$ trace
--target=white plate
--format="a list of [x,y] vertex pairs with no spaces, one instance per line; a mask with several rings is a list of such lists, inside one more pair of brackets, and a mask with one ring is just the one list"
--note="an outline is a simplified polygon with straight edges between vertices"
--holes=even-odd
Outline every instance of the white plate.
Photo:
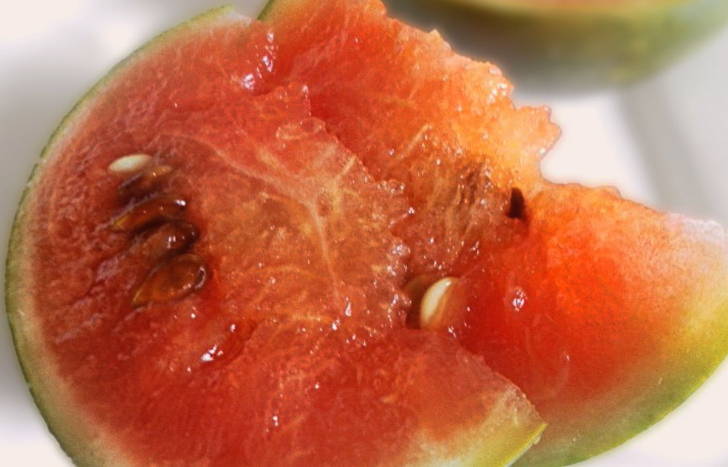
[[[626,195],[657,206],[728,220],[728,93],[728,31],[668,72],[628,90],[603,92],[570,98],[520,93],[521,100],[549,104],[554,108],[554,119],[563,127],[564,137],[545,162],[545,173],[560,180],[578,180],[591,184],[611,184],[619,186]],[[0,242],[3,258],[13,214],[29,172],[49,134],[78,97],[113,64],[156,33],[218,3],[213,0],[148,1],[38,0],[5,4],[0,20],[0,152]],[[697,394],[662,423],[613,452],[583,464],[593,467],[622,466],[728,466],[728,443],[720,422],[728,417],[728,369],[724,366]],[[71,465],[47,431],[26,389],[14,353],[5,319],[0,320],[0,449],[3,465],[64,466]],[[238,1],[240,11],[255,16],[262,0]]]

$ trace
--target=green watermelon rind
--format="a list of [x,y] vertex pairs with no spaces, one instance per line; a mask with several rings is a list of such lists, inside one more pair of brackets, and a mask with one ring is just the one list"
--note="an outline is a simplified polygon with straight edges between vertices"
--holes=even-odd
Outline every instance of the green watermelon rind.
[[[124,465],[125,455],[112,442],[93,430],[93,423],[84,421],[64,395],[70,393],[56,374],[53,362],[49,362],[33,320],[21,318],[24,306],[30,303],[30,298],[22,294],[29,288],[25,282],[31,275],[26,273],[28,265],[24,260],[33,256],[26,239],[32,234],[25,231],[28,224],[28,215],[33,202],[34,187],[39,183],[49,162],[50,155],[77,123],[83,124],[85,110],[92,107],[96,97],[100,95],[138,60],[178,37],[183,37],[188,32],[231,20],[242,20],[243,16],[235,12],[233,6],[224,6],[209,11],[191,19],[153,38],[115,66],[81,98],[62,120],[42,151],[38,163],[34,166],[17,210],[11,233],[6,264],[5,303],[13,341],[22,371],[32,396],[44,419],[49,432],[53,434],[63,451],[79,466]],[[523,417],[520,412],[514,413],[511,406],[495,407],[483,424],[461,434],[469,447],[456,461],[464,465],[509,465],[538,441],[546,425],[535,417]],[[512,420],[507,430],[503,430],[498,420]],[[480,442],[484,435],[499,434],[487,443]]]
[[481,8],[499,10],[504,12],[534,15],[539,14],[581,14],[594,16],[603,14],[619,16],[630,16],[642,12],[649,13],[655,10],[666,9],[687,5],[693,3],[699,3],[700,0],[655,0],[651,2],[635,2],[631,0],[625,0],[618,2],[607,0],[600,3],[596,2],[571,3],[560,6],[558,0],[548,2],[529,0],[514,1],[510,0],[436,0],[443,2],[459,3],[465,5],[470,5]]
[[[695,282],[689,295],[684,298],[683,306],[672,317],[679,316],[680,321],[676,322],[671,340],[662,342],[654,354],[660,356],[659,362],[648,358],[632,363],[629,377],[621,381],[621,391],[609,392],[592,402],[597,407],[616,406],[612,401],[629,401],[605,416],[603,409],[590,426],[579,425],[581,433],[576,448],[571,439],[546,440],[516,462],[514,466],[543,467],[575,464],[616,448],[652,427],[678,408],[708,380],[725,361],[728,354],[728,230],[711,221],[697,221],[681,215],[668,214],[664,216],[666,229],[687,236],[693,236],[713,249],[717,265],[705,272],[706,282]],[[630,388],[637,388],[637,392],[630,392]],[[675,281],[682,280],[676,276]]]
[[523,86],[568,92],[587,90],[602,86],[634,82],[670,64],[696,47],[728,21],[728,3],[723,0],[659,0],[650,5],[627,2],[611,6],[541,5],[537,2],[514,5],[504,0],[390,0],[391,5],[428,24],[435,18],[446,36],[459,47],[498,63]]
[[[49,431],[55,436],[64,452],[79,466],[107,465],[112,458],[115,465],[121,457],[104,458],[99,453],[105,452],[88,441],[95,438],[94,434],[84,433],[83,424],[77,423],[73,414],[65,410],[63,401],[55,401],[55,394],[62,393],[57,386],[45,386],[45,382],[55,373],[52,364],[46,363],[39,339],[27,339],[35,333],[27,327],[35,324],[18,318],[26,302],[22,292],[28,288],[23,284],[29,275],[24,274],[25,265],[23,259],[29,257],[25,231],[27,211],[32,201],[33,190],[43,174],[44,165],[50,161],[46,158],[78,121],[82,121],[85,109],[93,104],[95,97],[104,92],[105,88],[138,59],[174,38],[187,32],[221,21],[244,18],[234,10],[232,6],[223,6],[206,12],[154,37],[113,67],[105,76],[89,89],[63,118],[41,152],[39,160],[34,166],[20,201],[11,232],[6,263],[5,304],[12,338],[24,377],[35,403],[43,416]],[[20,326],[25,326],[24,333]]]
[[663,390],[655,394],[651,394],[632,405],[650,406],[640,411],[633,410],[617,425],[610,425],[609,420],[599,420],[594,424],[600,427],[579,439],[579,449],[574,449],[567,443],[561,443],[545,448],[543,452],[539,449],[527,453],[514,464],[515,467],[546,467],[576,464],[609,451],[625,443],[654,426],[679,407],[705,383],[724,361],[728,350],[728,301],[724,301],[721,305],[717,306],[712,314],[715,322],[701,325],[693,337],[692,344],[699,341],[700,332],[712,325],[716,337],[712,338],[713,345],[705,349],[700,349],[695,345],[684,344],[670,351],[681,355],[690,355],[681,365],[677,364],[673,371],[666,375],[662,383]]

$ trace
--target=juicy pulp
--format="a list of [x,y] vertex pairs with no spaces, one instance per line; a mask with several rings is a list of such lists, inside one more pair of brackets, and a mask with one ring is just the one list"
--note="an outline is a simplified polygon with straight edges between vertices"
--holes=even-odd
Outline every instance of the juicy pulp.
[[[442,329],[520,386],[550,425],[541,442],[527,453],[525,463],[551,465],[581,460],[613,447],[654,423],[687,397],[727,354],[726,334],[728,275],[725,235],[716,225],[659,214],[604,191],[550,184],[541,178],[538,168],[540,156],[551,144],[557,133],[543,108],[514,108],[509,96],[510,86],[494,66],[476,63],[455,55],[436,33],[425,34],[384,16],[380,3],[373,1],[276,0],[264,13],[279,40],[276,82],[297,79],[308,82],[313,111],[347,147],[353,148],[374,176],[402,181],[414,213],[397,231],[412,250],[408,274],[414,291],[444,275],[464,278],[449,295],[450,309],[470,311],[436,319]],[[596,258],[594,248],[600,243],[606,245]],[[513,309],[526,306],[529,312],[518,314]],[[388,72],[400,79],[385,79]]]
[[[249,463],[310,465],[436,463],[509,463],[535,441],[544,425],[520,391],[450,339],[404,328],[407,299],[402,292],[408,248],[391,231],[407,212],[399,184],[375,181],[355,156],[327,131],[324,122],[312,116],[306,84],[268,85],[264,78],[272,72],[275,44],[268,28],[220,9],[166,34],[126,61],[91,92],[64,122],[49,144],[25,194],[12,235],[7,288],[8,311],[18,352],[38,404],[63,446],[79,464],[230,464]],[[143,151],[174,170],[160,190],[188,201],[184,217],[201,232],[190,250],[206,261],[212,273],[201,290],[177,301],[131,306],[135,288],[160,259],[149,257],[143,236],[113,230],[109,222],[126,208],[119,198],[119,179],[106,168],[120,156]]]
[[528,235],[511,247],[484,255],[456,285],[439,325],[457,335],[459,341],[524,390],[549,425],[542,442],[527,453],[518,465],[564,465],[582,460],[611,447],[656,422],[685,399],[718,366],[728,350],[728,235],[717,223],[692,220],[682,216],[659,213],[620,198],[612,191],[587,189],[576,186],[554,186],[546,189],[530,201]]
[[[79,462],[176,463],[461,463],[502,464],[512,461],[538,437],[544,424],[519,389],[485,366],[484,355],[533,394],[555,426],[528,458],[533,463],[567,462],[590,456],[642,430],[685,397],[724,356],[725,275],[722,233],[706,237],[707,224],[656,220],[653,212],[589,190],[551,186],[540,178],[539,160],[559,133],[543,108],[514,108],[510,85],[495,66],[457,57],[435,32],[427,34],[387,18],[375,0],[277,0],[266,9],[265,23],[251,23],[223,9],[162,37],[123,64],[85,98],[52,139],[26,193],[14,228],[8,272],[8,308],[19,354],[40,406],[66,449]],[[108,230],[109,221],[125,209],[107,166],[120,156],[142,151],[175,169],[163,188],[189,201],[185,215],[201,232],[191,251],[206,261],[212,273],[202,289],[178,301],[132,307],[133,290],[155,264],[144,251],[143,237]],[[639,232],[654,237],[651,261],[665,261],[660,283],[676,296],[649,295],[646,256],[635,254],[627,270],[634,285],[611,274],[596,283],[583,280],[585,272],[618,271],[623,253],[611,245],[593,269],[564,262],[552,273],[544,252],[553,247],[557,258],[573,258],[621,230],[610,230],[623,213],[650,226]],[[412,290],[447,274],[469,288],[453,296],[445,335],[405,328]],[[640,297],[658,297],[671,320],[665,324],[638,308]],[[625,319],[600,350],[592,353],[588,342],[617,317]],[[539,306],[525,330],[514,326],[513,306]],[[682,256],[703,260],[688,265],[694,281],[684,281],[679,262],[671,255],[676,244]],[[654,324],[656,354],[633,337]],[[585,317],[574,312],[594,295],[604,307]],[[605,369],[624,386],[606,385],[599,372],[572,370],[585,367]],[[481,327],[502,304],[507,312],[490,329]],[[636,392],[636,381],[660,381],[654,391]],[[676,223],[698,231],[670,236]],[[696,357],[676,363],[675,356],[689,348]],[[565,295],[567,307],[555,306],[553,296]],[[543,358],[533,359],[533,342],[542,347]],[[552,404],[548,388],[556,388],[561,398]],[[502,285],[512,270],[519,283]],[[562,319],[558,327],[547,324],[552,315]],[[636,249],[633,232],[624,244]],[[625,416],[625,407],[641,407]]]
[[264,20],[270,24],[278,41],[276,70],[273,78],[280,82],[294,80],[307,83],[310,89],[313,114],[324,120],[333,133],[359,157],[376,178],[397,180],[405,185],[412,213],[396,231],[415,252],[410,261],[410,275],[457,272],[483,249],[498,248],[509,241],[520,224],[506,217],[513,187],[521,187],[527,194],[540,183],[540,160],[558,136],[559,129],[549,121],[549,111],[543,107],[515,107],[510,97],[512,87],[495,65],[477,62],[455,54],[436,32],[425,33],[388,17],[381,3],[375,0],[350,2],[338,0],[324,2],[292,0],[276,0],[264,11]]

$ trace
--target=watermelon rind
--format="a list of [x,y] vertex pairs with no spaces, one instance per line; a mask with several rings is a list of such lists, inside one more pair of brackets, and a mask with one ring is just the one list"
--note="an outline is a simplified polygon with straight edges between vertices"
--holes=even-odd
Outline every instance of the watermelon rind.
[[609,2],[570,2],[561,6],[556,2],[492,0],[389,0],[388,4],[398,13],[429,27],[436,27],[459,49],[498,63],[521,87],[570,93],[588,91],[601,87],[631,83],[658,71],[693,49],[728,21],[728,3],[723,0],[669,0]]
[[[617,447],[661,421],[694,394],[723,363],[728,355],[728,232],[716,222],[696,220],[680,215],[665,214],[665,230],[673,230],[704,244],[704,248],[714,254],[713,262],[704,264],[704,280],[691,284],[691,292],[674,316],[681,317],[668,339],[652,354],[657,359],[646,358],[636,363],[630,375],[620,382],[620,387],[593,400],[593,414],[584,414],[578,423],[578,439],[573,439],[565,429],[551,438],[547,432],[543,442],[516,462],[515,466],[555,466],[575,464]],[[677,271],[674,280],[678,282],[685,279]]]

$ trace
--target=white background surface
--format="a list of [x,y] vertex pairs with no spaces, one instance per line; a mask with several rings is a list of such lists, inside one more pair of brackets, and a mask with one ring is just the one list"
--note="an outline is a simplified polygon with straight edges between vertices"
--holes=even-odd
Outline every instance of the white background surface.
[[[611,184],[620,187],[626,195],[656,206],[728,221],[728,30],[705,46],[663,74],[628,89],[568,97],[518,91],[522,102],[544,103],[553,106],[554,118],[563,128],[563,138],[545,161],[544,171],[558,180],[578,180],[590,184]],[[32,1],[0,0],[0,245],[3,263],[12,218],[24,184],[48,136],[79,96],[111,66],[152,35],[218,3],[212,0],[149,1],[139,0],[38,0]],[[625,466],[728,466],[728,431],[724,422],[728,415],[728,369],[725,365],[695,396],[660,424],[615,451],[583,464],[592,467]],[[0,466],[66,466],[71,465],[48,433],[24,385],[11,344],[7,323],[0,318]],[[239,10],[249,15],[256,15],[262,0],[237,0]]]

